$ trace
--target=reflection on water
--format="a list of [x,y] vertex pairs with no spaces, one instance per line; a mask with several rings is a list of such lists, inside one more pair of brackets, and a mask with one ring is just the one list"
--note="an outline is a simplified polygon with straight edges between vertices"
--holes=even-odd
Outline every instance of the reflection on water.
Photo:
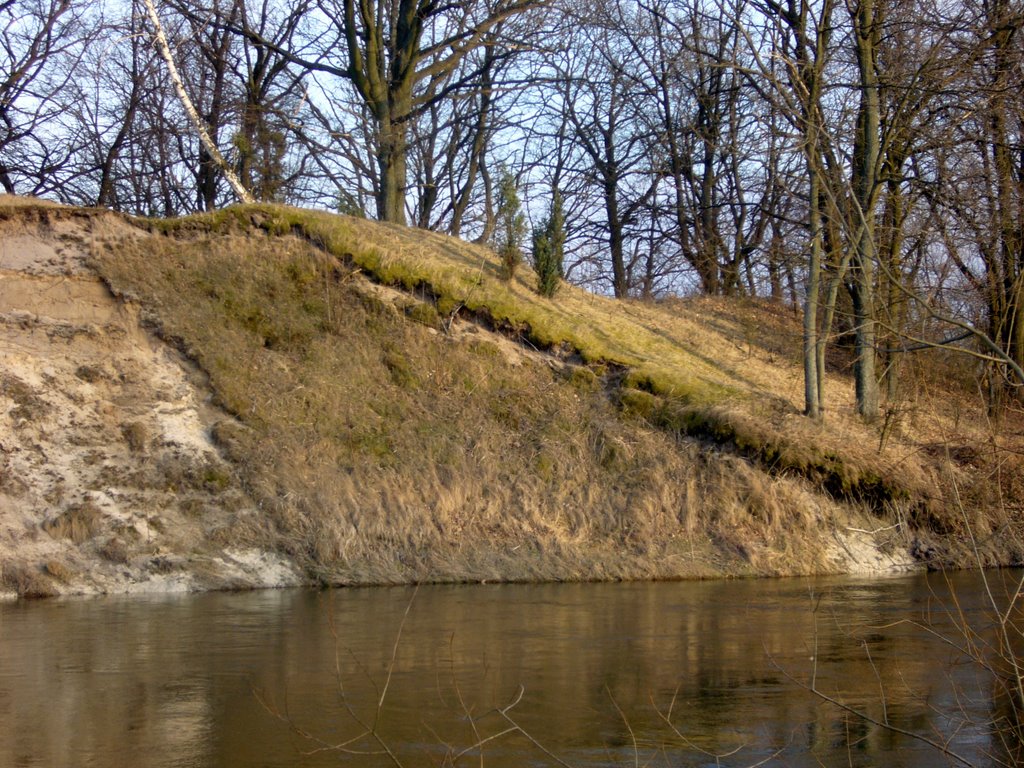
[[[324,592],[290,591],[136,599],[72,600],[0,605],[0,766],[371,766],[391,764],[381,753],[359,757],[350,753],[391,749],[402,766],[428,766],[518,724],[533,738],[572,765],[750,765],[766,759],[773,765],[931,766],[941,763],[931,747],[847,714],[804,689],[813,678],[819,689],[878,720],[940,740],[953,735],[953,747],[981,763],[996,741],[985,724],[1000,714],[991,678],[948,645],[903,621],[929,617],[940,631],[948,631],[949,588],[941,576],[877,580],[797,580],[651,584],[423,587]],[[522,735],[511,734],[486,742],[486,766],[550,765],[554,761]],[[976,573],[953,578],[960,608],[973,615],[984,605]],[[374,722],[382,742],[358,736]],[[471,750],[459,764],[480,765],[479,750]],[[499,712],[522,691],[521,701],[503,717]],[[316,749],[349,742],[344,752]]]

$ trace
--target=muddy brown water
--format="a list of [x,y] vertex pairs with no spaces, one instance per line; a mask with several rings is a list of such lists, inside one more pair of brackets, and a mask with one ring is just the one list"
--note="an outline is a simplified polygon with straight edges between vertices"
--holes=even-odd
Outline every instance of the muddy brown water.
[[[961,640],[946,610],[957,605],[976,627],[986,623],[986,598],[978,573],[877,579],[797,579],[693,583],[464,586],[240,593],[136,598],[73,599],[0,604],[0,766],[427,766],[451,764],[471,766],[625,765],[932,766],[948,764],[935,748],[846,712],[806,690],[809,684],[880,721],[942,741],[980,766],[1005,753],[991,724],[1009,707],[988,672],[965,660],[947,641]],[[989,573],[999,592],[1018,572]],[[926,620],[942,638],[911,624]]]

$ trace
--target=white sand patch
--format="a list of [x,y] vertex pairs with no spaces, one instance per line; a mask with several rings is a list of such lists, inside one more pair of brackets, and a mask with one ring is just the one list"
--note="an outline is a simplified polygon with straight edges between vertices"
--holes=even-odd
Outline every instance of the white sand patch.
[[876,574],[920,570],[920,564],[914,561],[907,547],[891,548],[883,544],[887,534],[891,535],[891,528],[884,526],[875,530],[847,528],[833,530],[833,540],[828,543],[827,557],[843,571],[852,574]]
[[302,583],[302,578],[293,565],[279,555],[258,549],[232,549],[225,549],[225,555],[229,563],[235,566],[258,586],[276,588],[297,586]]

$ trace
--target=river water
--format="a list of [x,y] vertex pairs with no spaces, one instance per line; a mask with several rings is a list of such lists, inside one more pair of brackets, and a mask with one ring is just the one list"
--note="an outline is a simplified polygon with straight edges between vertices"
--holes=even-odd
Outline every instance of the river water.
[[[935,747],[853,715],[812,692],[811,686],[878,721],[942,742],[979,765],[991,764],[991,753],[1007,760],[1003,740],[991,726],[1009,709],[993,676],[952,647],[963,642],[950,610],[980,629],[988,619],[986,592],[977,573],[877,579],[797,579],[684,583],[442,586],[61,600],[0,604],[0,766],[426,766],[452,764],[471,766],[661,766],[932,766],[948,764]],[[1019,573],[997,572],[988,574],[1000,596]]]

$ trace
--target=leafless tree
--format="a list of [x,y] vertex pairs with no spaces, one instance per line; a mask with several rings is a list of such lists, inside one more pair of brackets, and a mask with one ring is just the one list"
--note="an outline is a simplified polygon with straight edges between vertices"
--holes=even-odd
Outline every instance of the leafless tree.
[[79,149],[76,136],[53,129],[64,107],[60,95],[74,77],[76,66],[95,28],[95,22],[81,6],[68,0],[1,0],[0,5],[0,187],[8,193],[42,194],[54,191],[56,177],[74,158]]

